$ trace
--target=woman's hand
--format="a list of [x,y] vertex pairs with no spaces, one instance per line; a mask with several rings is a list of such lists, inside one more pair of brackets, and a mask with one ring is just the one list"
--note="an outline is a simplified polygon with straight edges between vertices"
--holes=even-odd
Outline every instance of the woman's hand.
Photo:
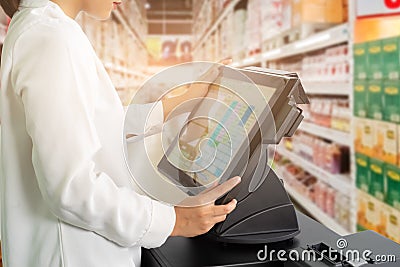
[[[210,189],[205,193],[200,194],[194,197],[190,197],[183,203],[186,207],[175,207],[176,217],[176,222],[171,236],[178,236],[191,237],[203,234],[209,231],[215,224],[225,220],[227,215],[235,209],[237,202],[235,199],[224,205],[215,205],[214,203],[217,199],[225,194],[235,187],[241,181],[240,177],[235,177],[230,179],[222,184]],[[189,205],[193,207],[187,207]]]
[[194,83],[188,86],[182,86],[177,88],[173,90],[162,98],[163,109],[164,113],[164,120],[166,120],[171,111],[177,106],[189,100],[204,97],[207,95],[209,88],[211,83],[216,80],[220,72],[219,68],[220,64],[227,65],[233,61],[230,59],[224,59],[215,64],[197,80],[205,82],[200,82]]

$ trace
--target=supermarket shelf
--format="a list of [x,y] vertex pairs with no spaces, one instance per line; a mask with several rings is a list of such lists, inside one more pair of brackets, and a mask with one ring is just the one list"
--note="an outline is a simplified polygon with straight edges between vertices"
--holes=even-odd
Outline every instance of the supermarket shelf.
[[115,10],[113,14],[114,14],[117,19],[123,26],[133,38],[137,40],[146,51],[147,51],[147,47],[145,43],[142,39],[140,35],[129,25],[124,16],[119,10]]
[[351,146],[351,142],[352,138],[350,137],[350,133],[342,132],[344,131],[335,130],[330,128],[324,127],[308,122],[303,121],[300,125],[299,129],[308,133],[327,139],[335,142],[342,145]]
[[212,24],[209,29],[205,31],[205,32],[199,39],[197,43],[194,47],[192,51],[194,52],[199,48],[200,48],[202,43],[206,41],[210,34],[217,30],[220,25],[227,16],[240,1],[241,0],[232,0],[226,8],[224,8],[222,12],[218,17]]
[[302,82],[302,84],[307,94],[312,94],[331,95],[335,95],[350,96],[352,92],[352,90],[350,82]]
[[328,227],[328,228],[341,235],[347,235],[351,233],[323,211],[316,205],[311,201],[286,184],[285,183],[285,188],[289,195],[295,200],[317,220],[324,225]]
[[286,157],[295,164],[300,166],[306,171],[313,175],[318,179],[328,184],[337,190],[347,195],[351,194],[354,189],[354,185],[353,185],[349,176],[343,175],[338,175],[332,174],[322,169],[311,162],[296,154],[286,149],[281,146],[277,146],[276,151],[283,156]]
[[281,47],[263,53],[263,54],[242,60],[241,62],[235,62],[231,65],[237,67],[242,67],[251,65],[258,64],[264,61],[271,61],[281,59],[287,57],[301,54],[325,48],[343,43],[348,42],[349,38],[349,26],[347,22],[338,26],[333,27],[329,29],[318,33],[306,38]]

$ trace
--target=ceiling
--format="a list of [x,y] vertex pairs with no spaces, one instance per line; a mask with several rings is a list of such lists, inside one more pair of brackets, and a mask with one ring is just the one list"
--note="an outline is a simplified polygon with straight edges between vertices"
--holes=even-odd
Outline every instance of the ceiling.
[[147,8],[146,9],[148,24],[148,34],[172,34],[192,34],[192,0],[142,0]]

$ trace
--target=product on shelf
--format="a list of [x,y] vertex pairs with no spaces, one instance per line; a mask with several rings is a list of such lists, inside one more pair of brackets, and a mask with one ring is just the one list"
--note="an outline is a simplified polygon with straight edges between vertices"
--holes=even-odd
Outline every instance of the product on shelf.
[[378,120],[382,120],[383,118],[383,97],[382,82],[379,80],[370,80],[368,83],[368,107],[367,111],[368,117],[374,119]]
[[305,117],[305,121],[308,121],[321,126],[338,130],[346,132],[350,132],[350,123],[351,113],[349,107],[349,103],[348,99],[332,98],[310,97],[310,105],[304,106],[303,111]]
[[350,168],[349,161],[349,148],[335,143],[329,142],[320,138],[304,133],[297,133],[292,139],[292,146],[293,152],[312,162],[317,166],[333,174],[341,174],[348,173]]
[[385,80],[383,85],[384,97],[383,103],[384,109],[384,120],[391,122],[400,123],[400,81],[398,80]]
[[384,201],[385,192],[384,181],[384,162],[374,158],[370,158],[370,165],[369,163],[370,171],[370,177],[369,194],[370,194],[376,198],[381,201]]
[[376,136],[375,132],[374,121],[369,119],[359,118],[355,118],[353,119],[354,125],[355,151],[362,154],[373,157],[371,156],[375,155],[373,150],[375,146]]
[[400,211],[393,208],[370,195],[362,191],[357,190],[357,226],[358,230],[367,230],[365,229],[373,230],[391,239],[396,242],[400,242]]
[[369,190],[370,179],[369,172],[369,157],[362,154],[357,153],[355,156],[356,164],[356,187],[365,192],[368,192]]
[[388,164],[385,167],[385,176],[387,192],[386,193],[386,203],[398,210],[400,211],[400,169],[399,167]]
[[291,0],[263,0],[263,4],[261,10],[261,14],[262,28],[261,26],[262,41],[268,40],[275,37],[281,33],[286,31],[290,29],[291,25]]
[[365,227],[368,229],[373,230],[377,232],[382,232],[383,227],[384,223],[385,220],[384,215],[382,212],[383,208],[383,203],[377,199],[370,195],[367,195],[367,203],[365,219],[366,223]]
[[245,57],[244,50],[246,42],[245,43],[245,38],[247,13],[246,9],[242,8],[242,9],[235,10],[234,15],[234,27],[233,32],[235,33],[233,41],[233,60],[236,61],[243,59]]
[[392,80],[396,80],[400,79],[400,50],[399,46],[400,42],[400,36],[395,36],[397,37],[387,38],[382,40],[382,44],[383,62],[384,62],[383,67],[383,76],[385,79]]
[[359,117],[367,117],[368,105],[368,85],[367,81],[363,80],[355,80],[354,83],[354,96],[353,103],[354,115],[358,116]]
[[340,222],[342,226],[346,229],[351,229],[351,223],[352,225],[351,218],[351,201],[349,197],[343,194],[337,192],[337,196],[335,198],[335,215],[334,217],[336,221]]
[[315,53],[312,55],[303,56],[302,60],[281,62],[276,64],[275,68],[296,72],[298,72],[303,82],[331,82],[335,83],[344,82],[348,82],[350,70],[348,59],[348,45],[339,45],[327,49],[323,52]]
[[261,52],[261,40],[262,36],[261,31],[261,8],[263,4],[261,0],[248,0],[247,10],[246,33],[246,45],[247,51],[246,56],[252,56]]
[[375,128],[376,139],[374,142],[375,146],[373,150],[374,152],[374,157],[375,157],[387,163],[393,164],[397,164],[398,152],[398,138],[397,125],[395,124],[382,121],[375,121],[374,129]]
[[[301,195],[313,202],[322,212],[333,219],[346,229],[351,229],[350,210],[350,198],[339,192],[320,180],[316,177],[311,175],[300,167],[283,157],[278,153],[276,153],[274,162],[278,170],[278,174],[281,174],[286,184],[287,185]],[[307,210],[307,203],[299,203],[305,207]]]
[[383,227],[380,233],[396,242],[400,243],[400,213],[399,211],[385,205],[382,211],[384,220]]
[[378,80],[383,78],[383,55],[381,46],[382,44],[381,40],[375,40],[367,43],[367,60],[368,64],[367,69],[367,77]]
[[342,23],[344,18],[343,13],[343,0],[292,0],[292,28],[300,25],[303,23]]
[[367,77],[367,68],[368,64],[367,55],[367,47],[366,43],[357,43],[353,45],[354,65],[354,78],[357,80],[365,80]]

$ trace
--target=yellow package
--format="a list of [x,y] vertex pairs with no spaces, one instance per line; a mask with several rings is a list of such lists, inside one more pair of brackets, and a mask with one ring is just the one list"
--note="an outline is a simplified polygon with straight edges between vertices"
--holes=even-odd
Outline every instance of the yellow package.
[[391,164],[396,164],[398,155],[398,126],[392,123],[380,121],[374,121],[375,136],[374,147],[373,152],[374,150],[374,157]]
[[367,198],[368,198],[367,202],[366,215],[366,228],[375,231],[384,235],[385,235],[385,220],[384,216],[385,214],[382,210],[383,203],[377,199],[372,196],[368,195]]
[[384,219],[381,231],[379,233],[387,237],[396,242],[400,242],[400,211],[397,210],[385,204],[382,209],[382,214]]
[[363,228],[367,228],[367,224],[366,216],[368,204],[368,194],[360,190],[357,190],[357,224],[363,227]]

